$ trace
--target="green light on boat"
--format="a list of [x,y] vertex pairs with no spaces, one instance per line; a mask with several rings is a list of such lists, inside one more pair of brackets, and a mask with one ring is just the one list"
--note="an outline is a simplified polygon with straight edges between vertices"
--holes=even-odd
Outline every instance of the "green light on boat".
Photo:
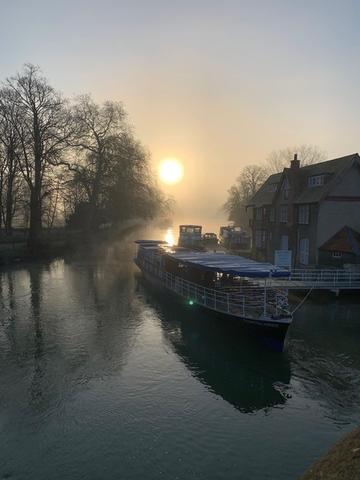
[[189,300],[188,303],[189,305],[193,305],[194,303],[194,301],[193,300]]

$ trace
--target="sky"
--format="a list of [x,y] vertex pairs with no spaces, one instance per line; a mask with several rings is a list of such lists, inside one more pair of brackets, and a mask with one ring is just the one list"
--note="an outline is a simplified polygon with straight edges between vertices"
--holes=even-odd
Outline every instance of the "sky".
[[0,36],[0,80],[14,74],[27,62],[39,65],[51,84],[67,96],[90,92],[99,103],[108,99],[124,102],[136,135],[150,151],[155,171],[162,158],[175,157],[183,162],[185,175],[181,183],[163,188],[177,201],[177,211],[182,220],[225,218],[219,211],[226,198],[226,192],[245,165],[263,162],[271,151],[299,144],[313,144],[326,151],[329,159],[359,151],[360,61],[360,1],[303,1],[161,0],[44,1],[36,0],[0,0],[1,23]]

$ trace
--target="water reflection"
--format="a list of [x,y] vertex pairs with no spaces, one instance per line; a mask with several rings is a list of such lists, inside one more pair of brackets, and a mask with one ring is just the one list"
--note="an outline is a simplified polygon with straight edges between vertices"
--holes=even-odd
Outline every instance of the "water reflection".
[[33,341],[33,360],[34,368],[30,386],[30,401],[34,406],[39,405],[44,401],[44,391],[46,395],[46,389],[47,385],[43,386],[42,382],[45,377],[46,368],[44,356],[44,344],[42,322],[40,309],[41,299],[41,271],[38,269],[31,269],[29,272],[30,300],[31,310],[31,317],[33,325],[33,330],[34,334]]
[[298,312],[289,333],[288,350],[281,355],[263,348],[255,341],[230,323],[225,323],[210,314],[186,305],[178,306],[144,285],[139,277],[142,295],[152,304],[158,313],[166,340],[193,375],[215,393],[244,413],[284,405],[287,399],[294,396],[310,398],[318,403],[328,417],[338,424],[351,423],[358,414],[358,406],[360,402],[360,351],[358,347],[360,308],[355,299],[345,299],[341,301],[327,298],[314,299]]
[[215,394],[220,396],[239,410],[246,413],[283,405],[286,401],[288,395],[287,390],[290,380],[290,364],[286,355],[280,355],[260,347],[248,336],[244,337],[245,333],[229,323],[224,324],[216,318],[193,307],[187,306],[180,307],[159,297],[155,292],[150,292],[147,285],[142,285],[139,277],[139,288],[142,294],[146,299],[156,310],[160,319],[165,339],[194,376],[211,390]]
[[344,297],[339,300],[324,296],[319,296],[314,298],[303,307],[296,316],[290,330],[289,354],[292,365],[293,377],[300,382],[302,387],[311,398],[320,402],[326,410],[328,415],[339,423],[348,422],[351,417],[357,415],[360,402],[360,364],[359,331],[360,305],[354,296]]
[[60,261],[47,264],[41,263],[0,273],[0,379],[2,386],[0,397],[0,405],[10,410],[18,404],[39,413],[51,411],[51,406],[58,408],[66,399],[82,389],[94,378],[119,374],[135,340],[141,317],[138,304],[133,300],[134,282],[129,265],[116,267],[97,263],[84,265]]
[[174,233],[172,228],[171,227],[166,230],[166,231],[164,239],[170,246],[174,246],[177,243],[175,239]]

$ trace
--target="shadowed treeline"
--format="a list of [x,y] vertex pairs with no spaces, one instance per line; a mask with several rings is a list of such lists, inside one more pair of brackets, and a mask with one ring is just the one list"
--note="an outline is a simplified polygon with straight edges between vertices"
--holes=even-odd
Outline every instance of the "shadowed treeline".
[[69,228],[92,232],[101,227],[115,225],[134,218],[149,219],[168,209],[168,203],[158,188],[149,165],[149,154],[136,137],[130,125],[124,106],[120,102],[107,101],[100,105],[94,102],[88,94],[71,101],[55,90],[41,74],[39,68],[28,63],[21,72],[3,82],[0,92],[0,230],[11,236],[15,227],[22,227],[21,234],[28,239],[28,244],[32,251],[39,251],[49,239],[42,232],[65,223]]

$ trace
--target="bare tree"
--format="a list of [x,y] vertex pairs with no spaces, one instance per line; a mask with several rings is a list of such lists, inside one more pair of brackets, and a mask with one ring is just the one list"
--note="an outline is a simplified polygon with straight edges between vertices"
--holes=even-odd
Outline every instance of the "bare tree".
[[126,112],[120,103],[108,101],[101,105],[96,104],[89,95],[79,97],[73,108],[72,118],[77,134],[70,144],[75,148],[75,156],[72,162],[67,162],[68,167],[75,173],[74,181],[81,186],[89,206],[89,227],[96,227],[96,213],[99,208],[106,179],[111,175],[112,167],[114,144],[118,147],[128,128],[125,122]]
[[2,202],[1,200],[2,214],[4,220],[5,230],[7,234],[11,234],[12,228],[12,222],[15,211],[16,204],[15,199],[15,194],[17,190],[19,173],[18,157],[20,146],[20,140],[15,126],[19,121],[19,112],[14,101],[14,96],[11,91],[4,88],[0,90],[0,147],[2,159],[1,182]]
[[277,173],[282,171],[284,167],[289,167],[290,163],[294,156],[294,153],[297,153],[302,166],[308,165],[320,162],[326,160],[326,152],[322,150],[318,147],[313,145],[301,145],[293,147],[289,147],[271,152],[266,160],[266,168],[269,174]]
[[223,207],[228,215],[228,219],[233,221],[237,224],[244,226],[248,223],[248,219],[245,208],[248,201],[255,194],[267,177],[267,173],[265,168],[259,165],[249,165],[244,167],[237,179],[235,184],[228,189],[228,198]]
[[35,248],[39,246],[41,242],[42,216],[43,184],[47,175],[51,175],[51,171],[58,163],[72,133],[64,99],[48,83],[46,79],[41,76],[39,68],[27,63],[21,73],[7,80],[4,88],[12,97],[18,116],[17,121],[12,122],[20,141],[20,152],[18,156],[18,164],[30,191],[30,219],[29,246]]

